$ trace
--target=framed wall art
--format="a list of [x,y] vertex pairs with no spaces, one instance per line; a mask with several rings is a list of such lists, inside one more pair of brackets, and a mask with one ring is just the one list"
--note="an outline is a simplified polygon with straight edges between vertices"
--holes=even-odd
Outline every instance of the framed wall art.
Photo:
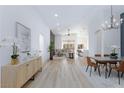
[[16,36],[19,42],[18,41],[19,47],[20,52],[26,52],[27,50],[27,52],[31,50],[31,32],[30,28],[29,28],[22,24],[18,22],[16,22]]

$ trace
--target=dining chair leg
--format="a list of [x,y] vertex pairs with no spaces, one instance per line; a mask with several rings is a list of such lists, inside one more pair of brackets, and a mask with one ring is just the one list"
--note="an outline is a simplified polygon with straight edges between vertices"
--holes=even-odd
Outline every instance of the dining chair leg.
[[98,66],[98,71],[100,77],[101,75],[100,70],[100,66]]
[[118,70],[118,82],[120,86],[120,72]]
[[108,70],[107,68],[107,64],[105,64],[105,78],[107,78],[107,74]]
[[122,72],[121,77],[122,79],[124,72]]
[[109,78],[112,70],[112,69],[111,67],[108,75]]
[[98,67],[98,63],[95,64],[97,65],[94,69],[94,73],[96,71]]
[[89,65],[87,65],[86,71],[86,73],[89,67]]
[[90,75],[91,77],[92,67],[91,65],[90,71]]
[[105,64],[103,64],[103,69],[105,66]]
[[97,67],[94,67],[94,73],[97,69]]
[[111,64],[109,62],[109,68],[111,68]]

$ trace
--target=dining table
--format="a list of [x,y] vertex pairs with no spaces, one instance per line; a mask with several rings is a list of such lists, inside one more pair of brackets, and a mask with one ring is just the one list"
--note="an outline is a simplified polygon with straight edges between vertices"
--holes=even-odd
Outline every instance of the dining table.
[[107,71],[108,73],[107,64],[114,62],[113,63],[117,62],[116,63],[120,62],[119,63],[123,60],[124,60],[124,58],[123,57],[113,58],[112,59],[109,55],[109,57],[90,57],[96,61],[96,65],[97,63],[98,65],[103,63],[107,63],[105,65],[105,78],[107,78]]

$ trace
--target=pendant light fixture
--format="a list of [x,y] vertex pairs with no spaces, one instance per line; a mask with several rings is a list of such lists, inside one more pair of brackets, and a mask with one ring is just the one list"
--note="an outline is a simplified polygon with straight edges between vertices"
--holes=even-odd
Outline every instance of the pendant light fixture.
[[113,14],[113,8],[111,4],[110,8],[110,12],[111,14],[109,23],[108,21],[104,21],[106,22],[103,24],[102,23],[102,27],[105,31],[113,29],[118,29],[119,27],[119,22],[120,24],[119,20],[118,23]]
[[67,37],[68,36],[70,36],[70,29],[68,29]]

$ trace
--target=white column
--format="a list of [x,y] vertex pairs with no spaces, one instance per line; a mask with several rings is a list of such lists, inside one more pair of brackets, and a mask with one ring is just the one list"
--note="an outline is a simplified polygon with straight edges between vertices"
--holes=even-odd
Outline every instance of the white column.
[[101,56],[104,57],[104,30],[101,30]]

